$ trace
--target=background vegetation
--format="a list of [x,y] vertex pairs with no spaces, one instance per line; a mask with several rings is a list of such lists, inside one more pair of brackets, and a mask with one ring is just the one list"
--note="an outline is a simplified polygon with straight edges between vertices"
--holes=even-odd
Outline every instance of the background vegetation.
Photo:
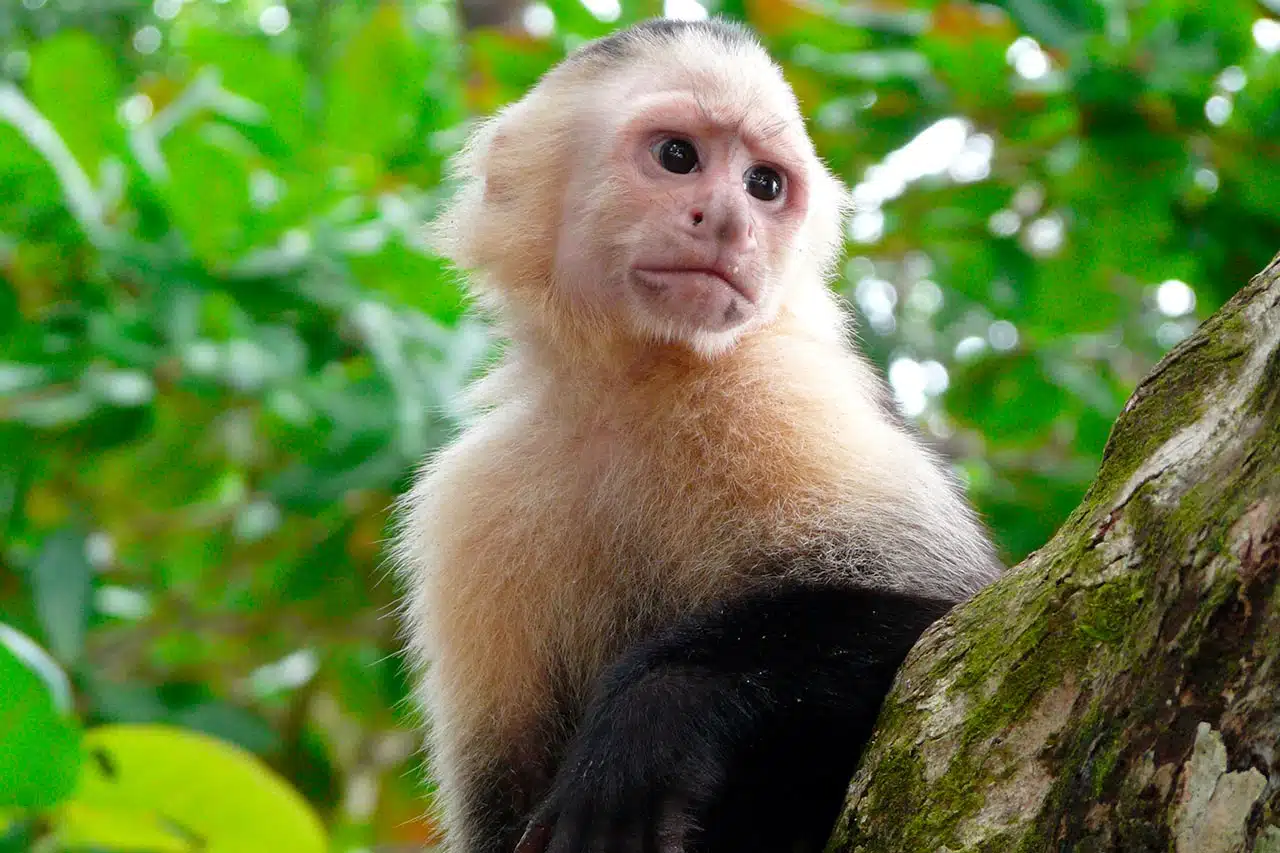
[[[524,9],[521,31],[461,31],[454,6],[441,0],[10,0],[0,5],[0,850],[288,851],[383,849],[431,840],[391,611],[397,591],[380,560],[388,508],[416,462],[454,427],[450,401],[491,343],[466,308],[454,276],[421,245],[420,226],[448,190],[441,173],[471,119],[517,96],[573,45],[646,16],[706,14],[690,0],[546,0]],[[821,151],[858,196],[842,286],[861,315],[863,344],[888,373],[904,409],[955,461],[1011,561],[1043,542],[1082,494],[1125,396],[1154,361],[1280,249],[1280,5],[1274,0],[1004,0],[995,4],[727,0],[710,10],[746,19],[763,34],[801,96]]]

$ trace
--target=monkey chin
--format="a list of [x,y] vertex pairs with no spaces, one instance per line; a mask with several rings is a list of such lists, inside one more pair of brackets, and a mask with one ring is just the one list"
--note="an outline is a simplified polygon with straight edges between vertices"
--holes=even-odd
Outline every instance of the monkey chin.
[[692,269],[633,269],[631,277],[632,288],[640,301],[649,332],[656,332],[662,340],[681,340],[706,356],[716,356],[732,345],[746,325],[760,312],[751,291],[711,270]]

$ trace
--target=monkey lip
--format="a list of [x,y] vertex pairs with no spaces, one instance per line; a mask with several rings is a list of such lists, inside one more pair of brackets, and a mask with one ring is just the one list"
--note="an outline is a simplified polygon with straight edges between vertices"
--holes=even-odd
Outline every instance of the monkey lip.
[[662,283],[695,277],[716,279],[752,304],[756,302],[756,293],[740,282],[724,268],[713,266],[666,266],[662,267],[637,267],[633,270],[643,278],[655,279]]

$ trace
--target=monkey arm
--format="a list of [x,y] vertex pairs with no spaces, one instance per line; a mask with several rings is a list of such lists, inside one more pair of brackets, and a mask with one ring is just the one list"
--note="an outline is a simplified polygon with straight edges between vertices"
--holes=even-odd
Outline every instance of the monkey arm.
[[797,582],[723,603],[665,629],[628,649],[601,679],[546,798],[534,815],[519,853],[652,853],[689,850],[738,853],[821,850],[893,676],[920,633],[949,608],[951,603],[882,591]]

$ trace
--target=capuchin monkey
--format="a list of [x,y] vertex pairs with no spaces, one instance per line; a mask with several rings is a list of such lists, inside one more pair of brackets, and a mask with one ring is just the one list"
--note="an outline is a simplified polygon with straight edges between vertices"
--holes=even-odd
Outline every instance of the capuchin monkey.
[[828,287],[841,249],[848,194],[814,154],[794,94],[750,32],[726,21],[642,23],[579,49],[474,134],[458,160],[459,191],[433,228],[440,250],[470,276],[478,300],[495,316],[508,343],[500,360],[474,387],[475,419],[425,466],[399,508],[396,561],[410,589],[404,611],[411,658],[425,670],[421,697],[430,714],[431,761],[449,851],[460,853],[799,853],[822,850],[895,672],[924,628],[998,576],[1001,568],[981,526],[949,473],[897,416],[881,380],[852,344],[847,315]]

